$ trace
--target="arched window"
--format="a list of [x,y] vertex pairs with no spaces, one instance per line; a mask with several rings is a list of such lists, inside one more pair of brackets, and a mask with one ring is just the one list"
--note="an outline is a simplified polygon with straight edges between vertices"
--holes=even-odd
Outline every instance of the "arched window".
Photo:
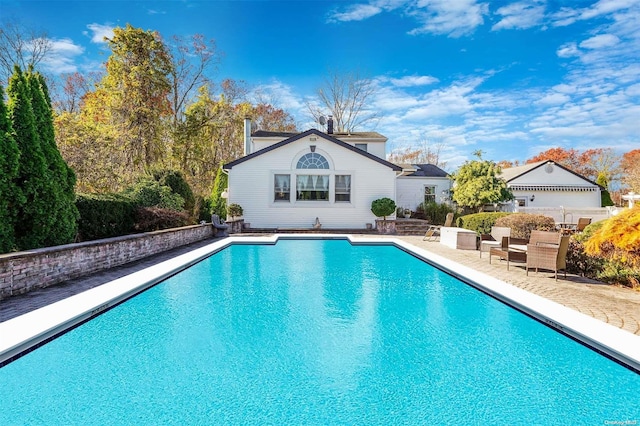
[[297,164],[296,169],[329,169],[329,164],[325,157],[317,153],[307,153],[300,158]]

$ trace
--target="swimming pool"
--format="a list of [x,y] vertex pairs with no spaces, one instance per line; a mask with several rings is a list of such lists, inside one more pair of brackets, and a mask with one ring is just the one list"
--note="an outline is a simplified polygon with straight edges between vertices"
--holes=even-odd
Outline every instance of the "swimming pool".
[[209,423],[332,424],[446,423],[461,422],[501,424],[598,423],[639,419],[636,390],[640,388],[640,376],[396,247],[390,246],[352,245],[346,240],[283,240],[274,245],[232,245],[0,369],[3,395],[0,399],[0,424],[26,423],[63,424]]

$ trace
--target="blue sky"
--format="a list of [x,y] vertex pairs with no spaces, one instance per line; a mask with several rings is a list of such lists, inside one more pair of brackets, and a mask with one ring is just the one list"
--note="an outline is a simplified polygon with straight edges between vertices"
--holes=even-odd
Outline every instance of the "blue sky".
[[275,1],[20,1],[0,0],[0,14],[46,31],[54,43],[56,54],[47,65],[50,73],[97,70],[108,54],[102,39],[116,26],[130,25],[158,31],[167,39],[174,35],[188,36],[197,32],[214,39],[224,56],[214,79],[229,78],[246,81],[251,88],[268,93],[275,103],[295,116],[302,131],[312,127],[303,104],[322,83],[329,69],[348,71],[356,70],[374,80],[378,94],[367,107],[383,115],[375,130],[389,137],[388,150],[427,144],[442,146],[441,155],[451,171],[480,148],[488,160],[524,160],[552,147],[583,149],[612,147],[620,154],[640,147],[640,0],[546,0],[501,1],[463,0]]

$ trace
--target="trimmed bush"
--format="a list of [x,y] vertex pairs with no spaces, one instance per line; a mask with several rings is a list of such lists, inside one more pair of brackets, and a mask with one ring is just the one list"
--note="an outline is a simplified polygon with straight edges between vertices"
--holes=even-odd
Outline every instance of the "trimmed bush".
[[505,217],[511,214],[507,212],[486,212],[482,213],[471,214],[459,217],[456,221],[456,225],[461,228],[472,230],[481,234],[490,234],[492,227],[496,225],[496,221],[500,218]]
[[129,234],[134,232],[135,217],[137,206],[136,202],[129,198],[118,194],[104,194],[100,195],[88,194],[78,194],[76,201],[76,206],[80,214],[80,218],[78,222],[78,240],[85,241],[106,238]]
[[396,206],[395,202],[389,198],[385,197],[380,199],[374,200],[371,205],[371,210],[374,215],[378,217],[383,217],[386,221],[386,216],[392,215],[395,212]]
[[150,232],[165,229],[185,226],[189,224],[189,215],[185,212],[168,209],[153,207],[140,207],[136,209],[135,218],[135,226],[134,228],[136,232]]
[[502,217],[498,218],[495,223],[495,226],[506,227],[511,228],[511,237],[514,238],[529,239],[532,230],[553,231],[555,230],[555,222],[553,218],[548,216],[524,213],[515,213]]

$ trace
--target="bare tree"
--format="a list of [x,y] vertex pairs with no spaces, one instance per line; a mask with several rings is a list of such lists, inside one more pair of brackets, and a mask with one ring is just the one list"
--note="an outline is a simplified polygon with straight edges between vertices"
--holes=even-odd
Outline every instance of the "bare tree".
[[397,150],[389,154],[387,160],[394,163],[399,164],[405,163],[412,164],[431,164],[443,169],[447,167],[447,162],[441,159],[441,152],[446,145],[443,140],[434,141],[424,137],[416,146],[412,146]]
[[0,27],[0,82],[6,83],[13,72],[14,65],[18,65],[21,69],[26,70],[31,66],[35,68],[48,55],[52,49],[52,43],[44,31],[40,32],[24,27],[20,23],[12,21],[4,21]]
[[215,39],[206,40],[202,34],[195,34],[189,40],[179,36],[174,36],[170,45],[173,64],[173,68],[170,75],[172,90],[171,99],[173,114],[173,122],[175,127],[183,119],[186,106],[195,96],[195,91],[205,85],[212,86],[209,74],[215,72],[220,61],[221,54],[217,50]]
[[333,118],[335,131],[340,133],[351,132],[365,124],[375,126],[380,118],[380,113],[367,108],[376,92],[376,87],[371,79],[362,78],[358,71],[343,73],[336,71],[330,71],[325,79],[324,86],[318,89],[316,93],[317,99],[307,100],[306,105],[309,112],[316,122],[328,112]]

